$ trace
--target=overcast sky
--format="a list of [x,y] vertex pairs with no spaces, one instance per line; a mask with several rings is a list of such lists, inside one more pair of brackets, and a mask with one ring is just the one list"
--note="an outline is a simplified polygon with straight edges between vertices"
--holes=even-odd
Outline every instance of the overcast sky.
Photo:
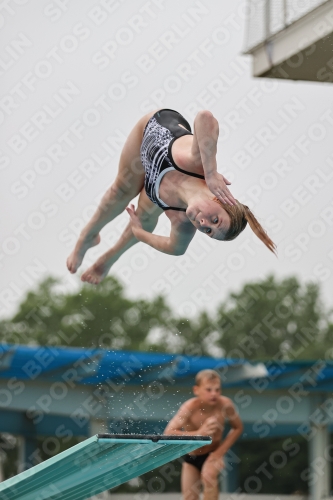
[[[79,231],[91,215],[103,193],[115,177],[122,144],[137,120],[152,108],[165,107],[179,110],[191,124],[198,109],[209,109],[219,121],[218,169],[232,181],[231,192],[241,201],[249,205],[278,247],[278,259],[247,228],[234,242],[217,242],[197,233],[184,257],[174,257],[159,253],[140,243],[125,254],[111,270],[126,286],[127,293],[132,297],[151,297],[163,292],[176,313],[192,314],[201,309],[213,310],[229,291],[239,289],[245,282],[258,280],[271,273],[281,278],[295,274],[303,281],[321,282],[325,302],[331,305],[333,250],[332,226],[333,222],[332,186],[333,182],[333,105],[331,84],[282,81],[252,78],[250,55],[244,57],[245,1],[223,2],[219,0],[140,0],[132,1],[54,0],[50,3],[34,0],[16,2],[12,0],[1,12],[2,42],[0,58],[2,147],[0,152],[1,192],[1,268],[0,316],[11,315],[25,292],[48,274],[61,277],[66,288],[78,287],[80,274],[118,238],[129,219],[126,212],[103,229],[101,245],[89,251],[78,275],[73,277],[66,270],[66,258],[72,249]],[[167,218],[162,214],[156,231],[164,235],[169,227]]]

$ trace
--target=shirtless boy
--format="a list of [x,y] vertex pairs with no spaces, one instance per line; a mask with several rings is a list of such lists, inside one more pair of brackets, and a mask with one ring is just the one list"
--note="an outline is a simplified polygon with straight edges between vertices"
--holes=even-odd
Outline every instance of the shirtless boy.
[[[213,442],[196,450],[189,455],[185,455],[182,467],[181,486],[184,500],[199,500],[199,491],[197,487],[201,480],[203,486],[204,500],[217,500],[219,491],[218,486],[218,475],[224,466],[223,457],[227,451],[236,441],[242,433],[243,429],[242,423],[231,400],[221,394],[221,384],[219,375],[216,371],[207,369],[199,372],[196,376],[193,390],[195,397],[188,400],[182,405],[165,429],[164,434],[171,435],[210,435]],[[224,426],[226,418],[232,428],[223,441],[222,440]]]

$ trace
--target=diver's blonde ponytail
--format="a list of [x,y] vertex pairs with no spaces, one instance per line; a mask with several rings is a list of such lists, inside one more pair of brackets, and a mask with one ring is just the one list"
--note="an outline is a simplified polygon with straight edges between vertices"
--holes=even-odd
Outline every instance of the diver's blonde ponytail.
[[260,240],[265,244],[268,249],[276,255],[276,246],[274,242],[272,241],[268,235],[249,208],[245,205],[243,205],[244,211],[244,215],[248,223],[253,231]]

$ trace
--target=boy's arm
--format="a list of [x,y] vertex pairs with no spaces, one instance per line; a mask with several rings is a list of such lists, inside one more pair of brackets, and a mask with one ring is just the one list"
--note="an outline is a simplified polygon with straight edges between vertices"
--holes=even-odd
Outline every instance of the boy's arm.
[[185,402],[180,408],[176,414],[171,420],[168,424],[164,431],[164,435],[197,435],[199,431],[187,431],[181,430],[185,427],[189,420],[190,415],[190,411],[187,404]]
[[211,458],[219,458],[223,456],[232,446],[237,440],[243,432],[243,425],[241,420],[231,400],[230,400],[227,405],[225,409],[225,415],[231,425],[231,429],[219,447],[215,451],[210,454]]

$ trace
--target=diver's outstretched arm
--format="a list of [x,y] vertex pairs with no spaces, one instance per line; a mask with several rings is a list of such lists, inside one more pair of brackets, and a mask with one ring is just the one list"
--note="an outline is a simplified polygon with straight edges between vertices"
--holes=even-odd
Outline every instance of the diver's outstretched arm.
[[171,222],[171,229],[169,237],[152,234],[150,231],[146,231],[135,211],[133,205],[131,205],[126,209],[131,218],[132,231],[136,238],[142,242],[163,253],[171,255],[183,255],[187,249],[197,229],[189,222],[188,218],[179,217],[178,213],[168,214],[168,216]]

